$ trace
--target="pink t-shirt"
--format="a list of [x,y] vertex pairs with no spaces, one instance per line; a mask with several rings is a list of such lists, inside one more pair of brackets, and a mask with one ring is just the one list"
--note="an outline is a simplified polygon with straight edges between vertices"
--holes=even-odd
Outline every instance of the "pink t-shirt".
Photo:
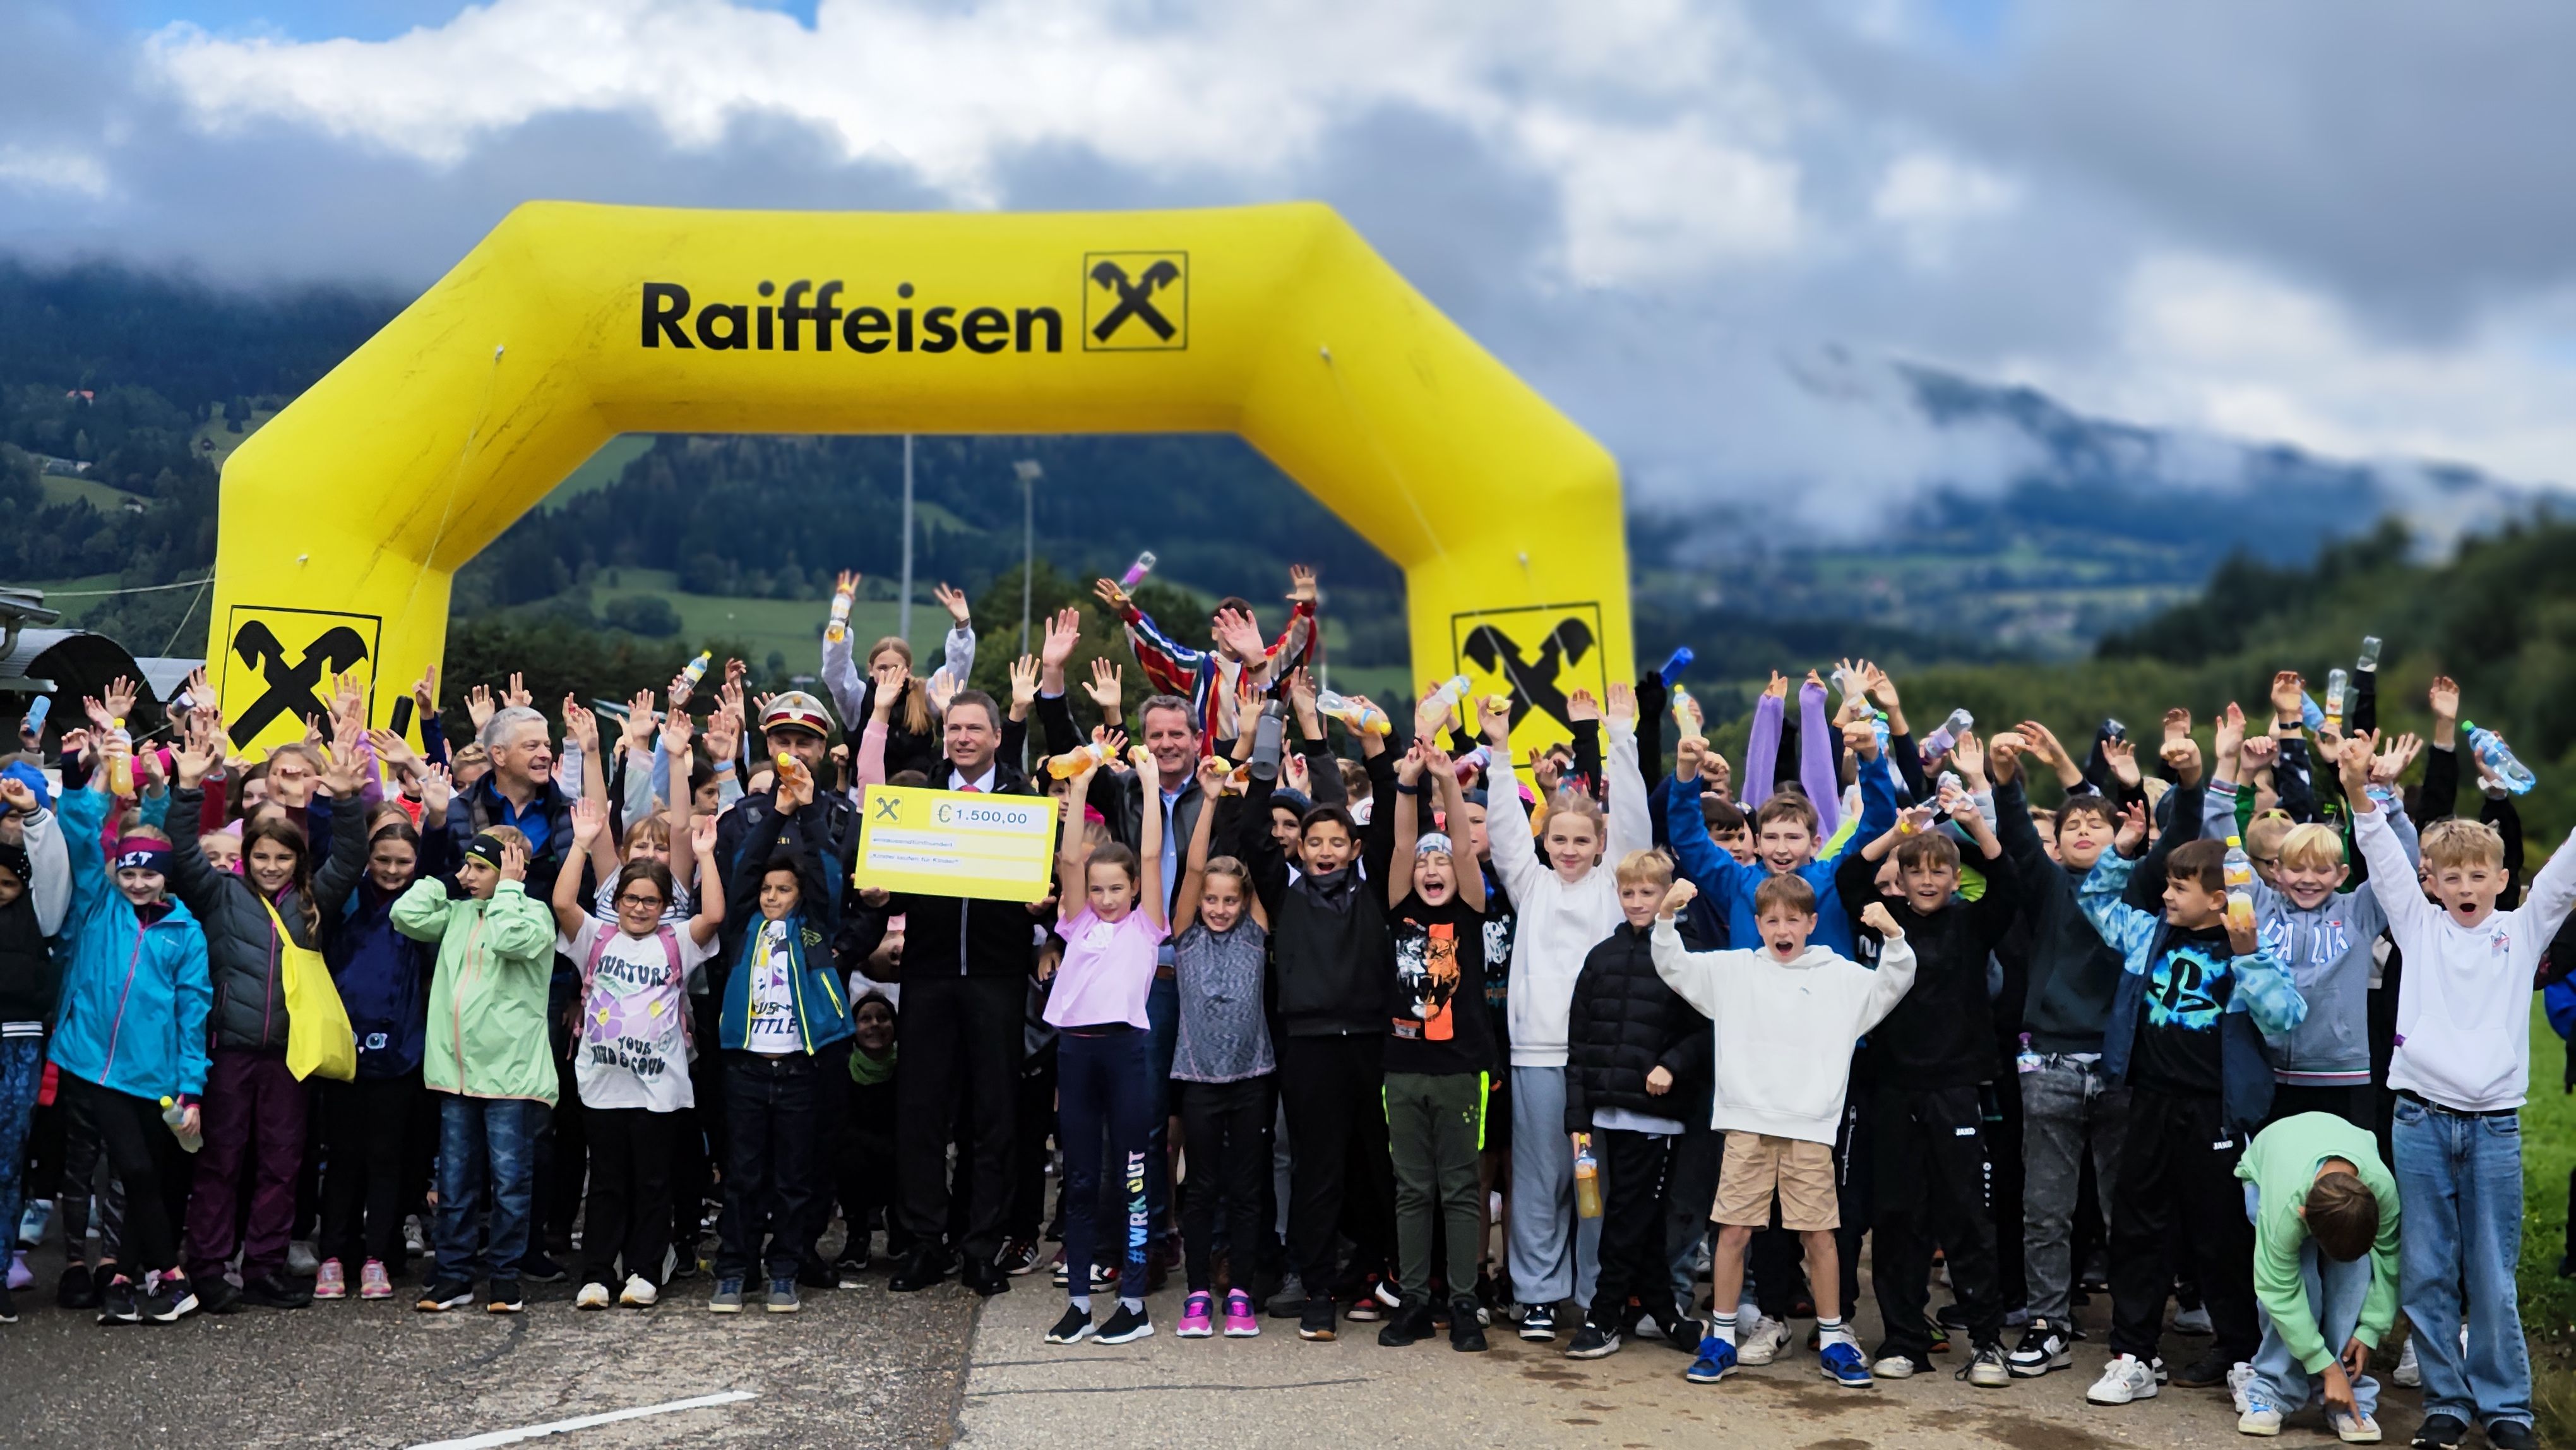
[[1057,930],[1067,945],[1053,980],[1043,1019],[1056,1027],[1081,1027],[1123,1022],[1139,1029],[1148,1029],[1147,1001],[1156,968],[1157,948],[1168,933],[1140,909],[1133,909],[1116,923],[1105,922],[1086,904],[1077,915],[1061,920]]

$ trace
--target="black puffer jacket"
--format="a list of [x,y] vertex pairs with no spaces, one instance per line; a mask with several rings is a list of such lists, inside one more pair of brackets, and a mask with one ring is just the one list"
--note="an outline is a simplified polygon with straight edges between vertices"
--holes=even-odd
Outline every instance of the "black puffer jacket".
[[[201,852],[196,834],[181,828],[174,836],[169,883],[172,894],[185,904],[204,932],[214,992],[208,1030],[213,1048],[283,1053],[289,1029],[276,932],[258,893],[246,878],[216,869]],[[365,808],[353,803],[330,812],[332,836],[327,857],[308,856],[311,886],[317,900],[340,901],[355,887],[366,860]],[[305,896],[290,888],[275,902],[277,915],[294,944],[318,951],[320,939],[308,928]],[[173,792],[168,818],[181,822],[197,821],[203,790],[181,787]]]
[[1662,1065],[1678,1079],[1704,1062],[1685,1044],[1708,1031],[1707,1020],[1662,981],[1650,958],[1650,934],[1623,922],[1588,954],[1574,986],[1568,1023],[1565,1125],[1567,1133],[1593,1132],[1595,1111],[1614,1107],[1657,1118],[1688,1120],[1689,1103],[1680,1093],[1650,1094],[1646,1077]]

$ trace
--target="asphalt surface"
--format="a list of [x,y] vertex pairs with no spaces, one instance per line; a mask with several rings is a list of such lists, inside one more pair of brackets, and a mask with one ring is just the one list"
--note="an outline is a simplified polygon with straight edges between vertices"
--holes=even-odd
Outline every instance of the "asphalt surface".
[[953,1443],[977,1301],[953,1282],[927,1294],[890,1295],[877,1274],[865,1290],[805,1290],[805,1309],[793,1315],[707,1313],[708,1276],[679,1280],[661,1308],[576,1311],[573,1284],[531,1285],[525,1314],[498,1317],[476,1309],[432,1317],[410,1308],[417,1282],[399,1283],[396,1300],[192,1318],[172,1326],[99,1327],[93,1315],[54,1307],[61,1249],[51,1245],[35,1259],[39,1286],[18,1292],[19,1324],[0,1327],[0,1443],[16,1446],[146,1447],[193,1446],[406,1447],[730,1391],[748,1391],[753,1398],[610,1424],[531,1442],[541,1446],[940,1446]]

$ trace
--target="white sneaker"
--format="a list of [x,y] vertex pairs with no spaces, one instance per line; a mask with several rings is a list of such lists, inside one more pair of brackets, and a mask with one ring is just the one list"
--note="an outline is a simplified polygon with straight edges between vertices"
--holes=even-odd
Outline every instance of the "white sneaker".
[[1977,1349],[1965,1372],[1965,1377],[1972,1386],[1983,1388],[2008,1387],[2011,1377],[2004,1352],[1998,1343]]
[[619,1297],[619,1302],[629,1307],[644,1308],[653,1307],[658,1301],[658,1289],[651,1281],[640,1275],[630,1275]]
[[1872,1377],[1883,1380],[1900,1380],[1912,1377],[1916,1372],[1916,1365],[1910,1357],[1903,1355],[1891,1355],[1874,1362],[1871,1366]]
[[604,1283],[590,1282],[584,1284],[577,1293],[575,1303],[577,1310],[604,1310],[611,1305],[611,1293]]
[[2327,1414],[2329,1424],[2344,1443],[2375,1444],[2382,1440],[2382,1431],[2374,1417],[2363,1415],[2347,1415],[2331,1411]]
[[1765,1316],[1757,1319],[1751,1329],[1737,1345],[1738,1363],[1748,1366],[1770,1365],[1791,1344],[1792,1330],[1780,1321]]
[[2234,1406],[2240,1415],[2246,1414],[2251,1408],[2248,1389],[2256,1377],[2250,1363],[2241,1361],[2235,1363],[2228,1373],[2226,1381]]
[[2155,1396],[2158,1392],[2157,1380],[2149,1366],[2132,1355],[2123,1354],[2114,1357],[2107,1363],[2101,1376],[2087,1391],[2086,1397],[2091,1404],[2120,1405]]
[[2238,1432],[2243,1435],[2263,1437],[2271,1437],[2280,1435],[2284,1417],[2280,1411],[2268,1404],[2262,1404],[2242,1411],[2237,1422]]
[[2402,1350],[2400,1359],[2390,1374],[2391,1382],[2400,1387],[2417,1388],[2421,1386],[2421,1373],[2414,1336],[2410,1335]]
[[414,1256],[424,1255],[430,1252],[430,1247],[421,1219],[415,1215],[406,1217],[404,1221],[404,1233],[407,1253]]

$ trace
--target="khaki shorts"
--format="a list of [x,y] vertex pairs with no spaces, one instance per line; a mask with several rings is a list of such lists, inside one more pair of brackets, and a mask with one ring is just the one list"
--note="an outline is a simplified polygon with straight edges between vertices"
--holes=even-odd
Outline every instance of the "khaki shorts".
[[1721,1225],[1768,1227],[1775,1188],[1779,1199],[1782,1227],[1794,1231],[1832,1230],[1840,1227],[1832,1152],[1826,1144],[1744,1132],[1728,1132],[1712,1217]]

